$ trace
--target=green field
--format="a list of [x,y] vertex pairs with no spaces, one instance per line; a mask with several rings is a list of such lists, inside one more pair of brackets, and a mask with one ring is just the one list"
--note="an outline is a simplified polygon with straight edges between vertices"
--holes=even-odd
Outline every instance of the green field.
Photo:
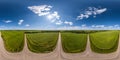
[[105,32],[99,32],[91,34],[90,35],[91,48],[94,52],[101,53],[108,53],[116,51],[117,47],[118,47],[118,43],[119,33],[118,31],[109,31]]
[[90,44],[92,51],[99,53],[110,53],[116,51],[118,46],[119,31],[110,31],[106,30],[100,31],[94,30],[96,31],[88,30],[72,30],[74,31],[70,30],[69,31],[65,30],[60,31],[56,30],[58,31],[52,30],[53,31],[45,30],[47,31],[37,30],[2,30],[1,33],[2,33],[2,37],[4,42],[5,49],[10,52],[19,52],[23,49],[24,45],[24,31],[27,37],[27,42],[29,50],[36,53],[48,53],[54,50],[56,46],[58,38],[58,32],[61,32],[62,44],[63,50],[67,53],[79,53],[84,51],[86,47],[87,41],[87,35],[90,34]]
[[60,34],[62,35],[62,44],[63,50],[67,53],[79,53],[84,51],[86,47],[87,39],[87,34],[83,34],[71,33],[64,33]]
[[10,52],[19,52],[23,49],[24,43],[24,32],[22,31],[1,31],[3,40],[4,41],[5,49]]
[[56,46],[58,38],[58,33],[50,33],[46,32],[48,33],[31,33],[26,35],[27,37],[27,41],[29,50],[36,53],[48,53],[54,50]]

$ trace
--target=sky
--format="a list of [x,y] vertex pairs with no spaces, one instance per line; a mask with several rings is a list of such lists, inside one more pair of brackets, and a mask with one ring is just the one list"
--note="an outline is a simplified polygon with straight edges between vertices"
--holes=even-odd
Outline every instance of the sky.
[[27,30],[110,30],[120,30],[120,0],[0,0],[0,30],[5,30],[18,29]]

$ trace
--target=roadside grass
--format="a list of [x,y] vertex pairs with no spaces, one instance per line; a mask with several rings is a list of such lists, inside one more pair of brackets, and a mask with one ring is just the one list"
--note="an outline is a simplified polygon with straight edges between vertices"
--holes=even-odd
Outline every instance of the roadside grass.
[[1,31],[2,34],[1,35],[3,39],[5,48],[8,52],[12,52],[12,53],[16,52],[20,52],[23,48],[24,44],[24,32],[22,31],[15,31],[11,30],[13,31],[8,30],[6,31]]
[[28,47],[30,51],[34,52],[35,53],[47,53],[52,52],[55,48],[57,43],[58,37],[58,33],[50,33],[46,32],[48,33],[34,33],[26,34]]
[[86,47],[87,41],[87,34],[83,34],[71,33],[63,33],[61,34],[62,38],[62,45],[64,52],[69,53],[79,53],[84,51]]
[[110,53],[116,51],[118,46],[119,38],[119,32],[117,31],[107,31],[105,32],[99,32],[90,34],[90,38],[91,46],[92,51],[99,53]]

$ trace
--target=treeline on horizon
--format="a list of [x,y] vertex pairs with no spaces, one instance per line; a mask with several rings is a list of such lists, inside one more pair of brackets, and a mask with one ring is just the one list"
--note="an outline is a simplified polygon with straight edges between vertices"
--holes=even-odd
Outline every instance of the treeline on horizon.
[[[110,30],[0,30],[3,31],[24,31],[24,33],[45,33],[50,32],[48,33],[52,32],[50,33],[55,32],[61,32],[62,33],[63,32],[70,33],[68,32],[73,33],[82,33],[86,34],[99,32],[110,31]],[[112,31],[113,30],[111,30],[111,31]]]

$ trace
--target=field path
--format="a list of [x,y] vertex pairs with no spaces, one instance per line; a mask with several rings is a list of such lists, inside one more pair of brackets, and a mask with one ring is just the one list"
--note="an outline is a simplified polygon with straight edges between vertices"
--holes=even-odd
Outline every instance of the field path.
[[89,54],[90,50],[91,52],[90,48],[90,44],[88,40],[89,40],[89,36],[88,35],[87,41],[86,50],[84,52],[78,53],[65,53],[62,48],[61,46],[61,55],[65,58],[71,60],[82,60],[87,57],[89,57],[90,52]]
[[55,50],[53,52],[49,53],[41,54],[43,53],[34,53],[30,51],[29,50],[27,46],[27,43],[26,34],[24,38],[25,38],[24,41],[25,39],[24,46],[24,47],[22,51],[17,53],[11,53],[5,50],[4,45],[4,43],[1,36],[1,31],[0,33],[0,60],[120,60],[120,50],[119,52],[120,48],[120,33],[119,36],[119,42],[117,51],[112,53],[106,54],[102,54],[96,53],[92,51],[91,50],[90,46],[89,35],[87,37],[87,41],[86,50],[84,52],[78,53],[73,53],[75,54],[71,53],[65,53],[62,48],[61,37],[61,33],[59,33],[57,44]]
[[[119,42],[118,42],[118,47],[117,50],[115,52],[109,53],[108,54],[100,54],[100,53],[95,53],[95,52],[91,51],[89,53],[91,58],[97,58],[97,59],[101,59],[102,60],[104,59],[104,60],[107,60],[107,59],[113,59],[116,58],[119,55],[120,52],[120,34],[119,34]],[[88,38],[90,38],[88,37]],[[89,40],[88,40],[89,41]],[[90,42],[89,43],[90,43]],[[90,46],[90,45],[89,45]]]
[[15,53],[11,53],[7,51],[4,47],[4,43],[2,38],[1,35],[1,31],[0,33],[0,51],[1,57],[0,55],[0,60],[25,60],[23,59],[24,57],[24,51],[19,52]]
[[[28,48],[28,46],[27,46],[27,38],[26,38],[26,34],[25,34],[25,45],[24,45],[25,56],[26,57],[25,60],[48,60],[48,59],[51,59],[51,58],[54,59],[58,55],[56,53],[57,52],[57,49],[55,49],[53,52],[50,52],[50,53],[35,53],[30,51]],[[49,57],[49,58],[48,57]],[[47,58],[48,58],[48,59]]]
[[87,37],[87,41],[86,50],[84,52],[80,53],[65,53],[62,49],[61,52],[62,56],[67,59],[72,60],[109,60],[118,59],[119,58],[120,60],[120,55],[119,57],[120,51],[120,33],[119,36],[119,40],[118,44],[119,42],[117,51],[113,52],[114,53],[102,54],[93,52],[90,47],[90,42],[89,33]]
[[24,60],[64,60],[61,58],[60,49],[61,51],[60,45],[61,47],[61,36],[59,32],[57,44],[55,50],[53,52],[49,53],[43,53],[45,54],[39,53],[34,53],[28,50],[27,44],[26,35],[25,36],[25,44],[26,42],[25,47],[24,49],[26,54],[26,59]]
[[53,60],[53,59],[57,60],[59,58],[59,60],[62,60],[58,57],[61,55],[59,55],[60,51],[59,53],[60,50],[59,45],[60,47],[60,42],[59,44],[60,40],[59,42],[60,38],[59,40],[60,34],[58,36],[58,40],[57,45],[55,49],[56,50],[52,50],[54,51],[50,53],[34,53],[30,51],[29,50],[27,46],[27,41],[26,36],[25,34],[24,41],[24,47],[22,51],[17,53],[11,53],[9,52],[4,48],[4,44],[3,40],[1,36],[1,31],[0,34],[0,60]]
[[118,49],[119,51],[115,54],[119,54],[116,56],[117,57],[109,60],[120,60],[120,32],[119,34],[119,38]]

